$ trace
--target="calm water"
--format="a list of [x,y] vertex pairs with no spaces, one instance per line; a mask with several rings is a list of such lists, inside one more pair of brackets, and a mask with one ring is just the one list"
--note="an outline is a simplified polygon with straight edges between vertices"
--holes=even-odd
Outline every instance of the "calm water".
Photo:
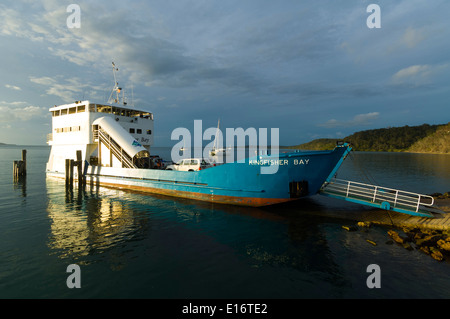
[[[232,207],[103,188],[88,188],[82,193],[77,188],[67,194],[63,182],[46,178],[44,171],[49,152],[49,147],[28,147],[28,175],[24,182],[14,183],[12,175],[12,162],[20,159],[22,147],[0,147],[0,298],[450,298],[450,263],[436,261],[418,251],[408,251],[396,245],[387,245],[387,227],[373,227],[367,232],[347,232],[340,227],[349,221],[323,216],[322,212],[362,210],[361,206],[317,196],[299,201],[294,205],[277,206],[261,209]],[[450,191],[450,156],[389,153],[354,153],[344,164],[337,177],[365,182],[374,181],[384,186],[425,193]],[[78,264],[81,270],[81,289],[69,289],[66,284],[68,264]],[[381,289],[368,289],[366,267],[377,263],[381,269]],[[378,242],[377,246],[370,245],[366,239]]]

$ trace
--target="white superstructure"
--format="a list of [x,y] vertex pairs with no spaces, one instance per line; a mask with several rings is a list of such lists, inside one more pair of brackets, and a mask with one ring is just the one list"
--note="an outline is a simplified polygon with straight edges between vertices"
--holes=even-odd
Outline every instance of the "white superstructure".
[[52,146],[46,171],[53,172],[65,172],[65,159],[75,159],[77,150],[82,150],[82,159],[93,165],[109,167],[144,167],[149,165],[150,148],[153,143],[153,134],[154,122],[152,113],[131,108],[125,105],[105,104],[97,104],[86,100],[53,107],[48,110],[52,113],[52,133],[47,136],[47,143]]

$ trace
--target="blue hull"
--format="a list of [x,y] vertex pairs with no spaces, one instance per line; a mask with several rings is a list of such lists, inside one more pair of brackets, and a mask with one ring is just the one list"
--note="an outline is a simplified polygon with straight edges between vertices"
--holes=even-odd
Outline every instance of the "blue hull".
[[[330,151],[314,151],[281,153],[278,157],[266,156],[260,156],[245,159],[242,163],[237,162],[229,163],[193,172],[173,171],[149,169],[132,169],[90,166],[87,170],[86,180],[103,185],[167,195],[221,203],[254,206],[264,206],[293,200],[318,193],[323,183],[333,177],[342,162],[351,149],[349,145],[345,144]],[[278,171],[273,174],[263,174],[261,169],[278,163]]]

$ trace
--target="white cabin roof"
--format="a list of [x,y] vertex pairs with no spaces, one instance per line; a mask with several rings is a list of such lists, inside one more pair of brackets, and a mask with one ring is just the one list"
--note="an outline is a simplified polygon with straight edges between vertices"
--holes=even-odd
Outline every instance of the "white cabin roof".
[[74,101],[74,103],[64,104],[60,105],[56,105],[50,108],[49,107],[49,111],[54,111],[63,109],[67,109],[72,107],[76,107],[81,105],[85,105],[86,106],[91,105],[108,106],[112,108],[117,108],[124,109],[130,111],[145,113],[151,114],[153,112],[142,110],[136,109],[135,107],[126,105],[117,104],[97,103],[91,102],[88,100],[84,100],[86,101]]

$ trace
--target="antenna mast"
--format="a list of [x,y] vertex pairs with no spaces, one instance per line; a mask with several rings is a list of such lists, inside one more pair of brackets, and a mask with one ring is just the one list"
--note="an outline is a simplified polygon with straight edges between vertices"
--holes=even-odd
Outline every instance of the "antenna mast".
[[[119,95],[122,89],[122,88],[118,86],[118,83],[116,79],[116,71],[118,71],[118,68],[116,67],[114,62],[112,62],[112,67],[114,79],[114,86],[111,92],[110,96],[108,100],[108,103],[119,103],[120,100]],[[124,99],[123,102],[125,105]],[[115,99],[114,97],[115,94]]]

